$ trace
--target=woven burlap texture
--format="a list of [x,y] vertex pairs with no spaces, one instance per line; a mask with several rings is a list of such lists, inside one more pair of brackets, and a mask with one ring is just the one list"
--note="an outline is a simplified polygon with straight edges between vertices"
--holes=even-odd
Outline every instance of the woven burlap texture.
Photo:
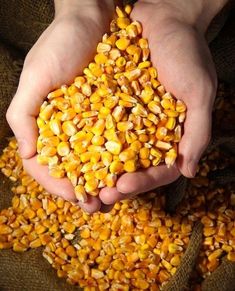
[[[53,18],[54,12],[52,0],[42,0],[38,1],[28,0],[21,1],[15,0],[8,1],[2,0],[0,7],[0,142],[0,149],[4,146],[6,141],[5,137],[9,136],[10,131],[5,119],[5,114],[11,100],[16,90],[20,73],[25,55],[37,39]],[[62,280],[57,278],[56,273],[42,256],[42,249],[36,249],[23,254],[17,254],[9,250],[0,251],[0,291],[34,291],[79,290],[78,287],[68,285]],[[211,50],[214,57],[219,77],[231,83],[235,80],[235,35],[232,34],[235,21],[232,16],[227,23],[223,26],[227,17],[227,9],[220,18],[219,21],[215,21],[214,26],[208,36],[208,40],[213,40],[211,43]],[[201,244],[201,226],[197,225],[193,231],[191,243],[174,278],[170,281],[166,290],[184,290],[188,284],[188,280]],[[204,282],[203,291],[219,290],[222,291],[229,291],[233,290],[234,274],[234,264],[224,261],[220,268],[209,279]],[[11,183],[0,174],[0,208],[6,208],[10,205],[11,197],[10,189]],[[181,179],[174,185],[177,185],[177,195],[171,200],[172,194],[167,195],[169,210],[174,211],[174,209],[182,198],[187,184],[185,180]],[[219,38],[214,37],[220,32]],[[169,187],[168,191],[173,188]]]

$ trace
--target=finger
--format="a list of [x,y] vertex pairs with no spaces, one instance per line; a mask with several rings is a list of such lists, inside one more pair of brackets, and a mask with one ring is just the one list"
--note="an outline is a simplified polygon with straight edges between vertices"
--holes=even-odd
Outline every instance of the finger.
[[117,202],[121,200],[129,198],[124,194],[123,194],[116,190],[118,189],[114,187],[112,188],[106,187],[102,189],[101,190],[99,194],[100,200],[101,200],[103,204],[108,205],[112,205]]
[[99,211],[101,207],[101,202],[97,197],[91,196],[89,194],[87,202],[83,203],[82,202],[78,202],[78,205],[85,211],[89,213],[93,213]]
[[176,180],[180,175],[179,171],[176,166],[171,166],[173,167],[168,168],[164,165],[160,165],[156,167],[151,167],[145,170],[139,171],[135,173],[127,173],[121,176],[117,182],[117,191],[124,194],[135,195],[149,191],[156,188],[170,183]]
[[43,100],[50,90],[50,84],[47,82],[43,83],[40,79],[40,74],[36,75],[32,72],[28,72],[28,70],[22,72],[18,89],[8,109],[6,116],[8,122],[15,135],[18,142],[20,155],[24,159],[32,157],[36,152],[36,143],[38,132],[35,115],[37,117],[41,105]]
[[67,178],[57,179],[54,178],[50,176],[49,175],[47,166],[44,166],[37,163],[36,157],[34,157],[30,159],[24,159],[23,162],[24,167],[27,173],[29,173],[32,177],[36,179],[38,183],[44,187],[50,194],[52,194],[63,197],[66,200],[68,200],[72,202],[77,202],[77,200],[74,194],[73,186]]
[[199,160],[209,143],[211,135],[211,113],[207,109],[198,109],[188,110],[184,128],[184,133],[181,141],[179,145],[179,156],[177,164],[181,173],[186,177],[191,178],[195,176]]

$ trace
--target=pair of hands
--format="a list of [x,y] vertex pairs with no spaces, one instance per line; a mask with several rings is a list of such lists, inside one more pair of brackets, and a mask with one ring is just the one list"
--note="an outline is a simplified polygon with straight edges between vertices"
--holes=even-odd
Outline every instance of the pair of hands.
[[[210,139],[211,123],[211,114],[216,88],[216,74],[209,50],[204,35],[210,16],[207,15],[206,21],[199,21],[200,25],[197,26],[198,17],[194,3],[200,13],[201,7],[192,1],[189,5],[186,0],[164,1],[156,0],[150,1],[140,0],[135,6],[130,17],[142,23],[144,37],[148,39],[151,53],[151,60],[158,70],[160,80],[168,90],[187,104],[187,116],[184,129],[184,134],[179,146],[179,155],[176,166],[169,168],[163,165],[134,173],[123,174],[119,179],[115,188],[105,188],[100,191],[99,197],[89,197],[87,203],[78,203],[86,212],[94,212],[99,210],[108,211],[116,201],[128,198],[172,182],[182,174],[187,177],[194,177],[196,170],[197,164]],[[36,118],[45,97],[49,92],[63,84],[68,84],[72,82],[75,76],[81,74],[83,69],[93,57],[96,46],[103,34],[109,30],[109,23],[113,16],[114,8],[112,1],[105,0],[101,1],[90,0],[82,1],[71,0],[70,3],[63,1],[56,5],[56,14],[54,20],[41,36],[26,57],[18,88],[7,113],[7,119],[17,139],[21,156],[26,170],[49,192],[63,197],[67,200],[76,202],[72,185],[68,179],[55,179],[49,176],[47,167],[38,164],[36,160],[36,145],[38,129],[36,123]]]

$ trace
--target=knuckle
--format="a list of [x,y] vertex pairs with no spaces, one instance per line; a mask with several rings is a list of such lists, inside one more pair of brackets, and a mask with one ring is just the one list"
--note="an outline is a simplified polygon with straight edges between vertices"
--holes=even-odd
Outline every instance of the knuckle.
[[10,126],[14,126],[15,124],[19,122],[19,113],[17,111],[17,107],[14,107],[12,104],[12,102],[8,109],[6,113],[6,119],[8,123]]

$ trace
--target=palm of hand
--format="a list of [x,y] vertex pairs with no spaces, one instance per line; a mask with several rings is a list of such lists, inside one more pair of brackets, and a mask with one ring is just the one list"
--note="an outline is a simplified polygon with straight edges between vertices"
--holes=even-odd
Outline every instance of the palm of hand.
[[216,77],[214,68],[208,48],[203,36],[198,33],[195,29],[184,23],[173,18],[163,20],[157,9],[151,8],[151,5],[139,3],[135,7],[132,13],[132,18],[141,22],[143,27],[143,36],[148,39],[151,53],[151,60],[158,71],[159,75],[159,79],[166,89],[172,93],[175,97],[184,101],[187,106],[187,118],[185,123],[184,134],[179,146],[179,156],[176,167],[168,169],[164,166],[153,167],[146,170],[131,174],[125,174],[118,179],[117,188],[109,189],[101,189],[100,198],[104,203],[111,204],[121,199],[132,197],[137,194],[141,193],[172,182],[179,177],[180,172],[184,175],[190,177],[194,175],[191,165],[195,166],[208,143],[210,138],[210,129],[211,123],[210,119],[211,111],[215,93],[216,83]]

